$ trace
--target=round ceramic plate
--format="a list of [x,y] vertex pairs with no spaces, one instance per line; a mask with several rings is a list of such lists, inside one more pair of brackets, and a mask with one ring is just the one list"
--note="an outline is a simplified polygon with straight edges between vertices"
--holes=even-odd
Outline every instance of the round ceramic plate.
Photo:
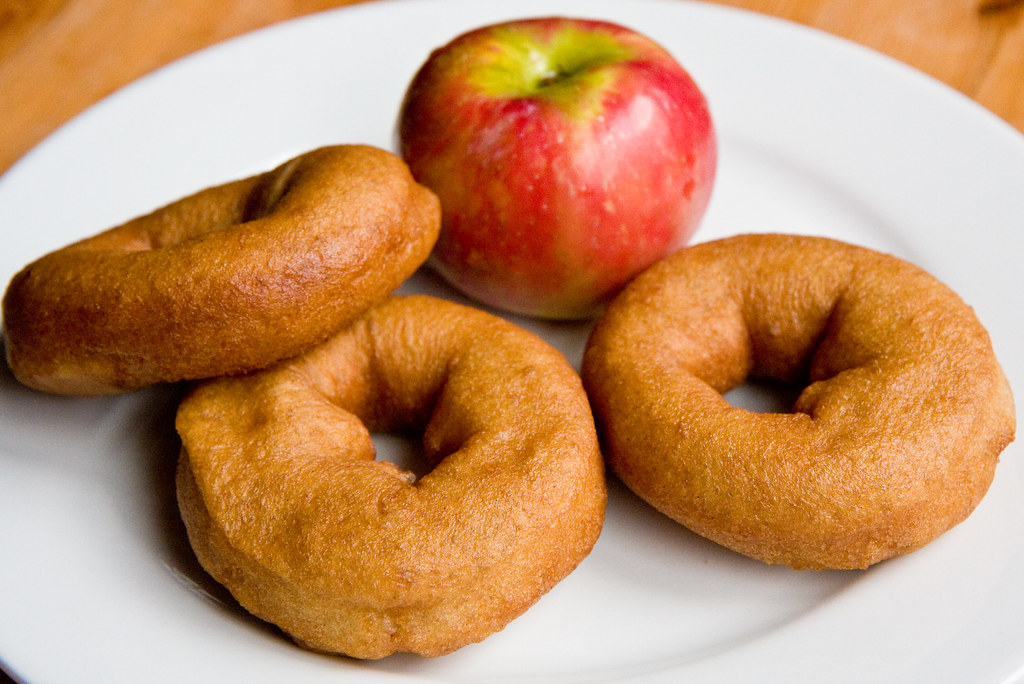
[[[178,446],[172,423],[178,389],[158,388],[123,397],[82,399],[48,396],[20,387],[5,370],[0,375],[0,655],[6,669],[32,684],[119,683],[501,681],[1006,682],[1024,673],[1024,474],[1019,444],[1006,449],[988,497],[967,521],[919,552],[858,572],[799,572],[760,564],[708,543],[655,513],[613,481],[605,532],[584,563],[527,613],[482,643],[432,661],[403,655],[369,663],[311,654],[238,608],[196,565],[177,515],[172,478]],[[1024,261],[1024,138],[964,97],[887,58],[811,30],[745,12],[680,0],[524,0],[482,3],[471,0],[386,0],[295,20],[206,50],[143,79],[90,109],[48,139],[0,179],[0,278],[4,282],[26,262],[75,238],[89,235],[203,187],[253,173],[322,143],[358,142],[393,148],[394,120],[406,84],[430,51],[466,29],[503,19],[555,13],[611,19],[647,33],[670,49],[695,77],[709,98],[720,137],[720,169],[713,201],[698,240],[757,230],[828,235],[895,253],[927,268],[960,292],[987,325],[1014,386],[1024,387],[1019,267]],[[588,327],[522,322],[545,335],[577,364]],[[454,296],[423,273],[403,287]]]

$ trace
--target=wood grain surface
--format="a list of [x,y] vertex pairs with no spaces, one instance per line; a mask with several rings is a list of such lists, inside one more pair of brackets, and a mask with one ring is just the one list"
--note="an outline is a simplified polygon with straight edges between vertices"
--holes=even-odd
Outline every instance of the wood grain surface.
[[[227,38],[286,19],[362,0],[186,0],[0,0],[0,173],[60,125],[102,97],[170,61]],[[780,17],[830,32],[890,55],[958,89],[1024,132],[1024,0],[734,0],[717,0],[721,3]]]

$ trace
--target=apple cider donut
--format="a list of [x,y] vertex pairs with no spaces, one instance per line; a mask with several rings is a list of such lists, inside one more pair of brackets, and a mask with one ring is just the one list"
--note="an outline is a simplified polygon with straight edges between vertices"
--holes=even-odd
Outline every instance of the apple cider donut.
[[[746,235],[697,245],[677,253],[644,272],[616,298],[598,322],[585,350],[582,373],[605,445],[609,468],[642,498],[673,519],[717,543],[759,560],[802,568],[860,568],[923,546],[966,518],[988,490],[1000,452],[1014,438],[1015,414],[1010,388],[985,331],[972,310],[948,288],[917,267],[889,255],[823,238],[771,235]],[[790,413],[759,413],[732,407],[721,395],[750,376],[806,385]]]
[[396,155],[368,146],[342,145],[309,151],[270,172],[201,191],[132,221],[43,256],[13,277],[2,302],[7,361],[20,382],[48,392],[85,395],[124,392],[157,383],[246,372],[294,355],[319,342],[383,298],[424,263],[437,237],[441,214],[436,196],[413,180],[404,163]]
[[[577,374],[559,353],[536,336],[486,312],[426,296],[392,296],[320,346],[296,358],[252,375],[201,382],[181,403],[176,424],[183,443],[178,473],[178,503],[199,562],[253,614],[275,624],[308,649],[376,659],[400,651],[435,657],[486,638],[526,610],[588,555],[602,528],[606,496],[603,463],[588,402]],[[423,452],[434,468],[417,480],[390,462],[376,460],[370,432],[423,431]]]

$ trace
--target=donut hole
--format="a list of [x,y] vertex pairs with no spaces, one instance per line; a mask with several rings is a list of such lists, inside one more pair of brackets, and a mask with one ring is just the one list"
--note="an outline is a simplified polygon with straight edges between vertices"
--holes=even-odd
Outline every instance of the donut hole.
[[734,407],[758,413],[792,413],[794,405],[804,390],[803,384],[786,382],[764,378],[748,378],[743,384],[722,394],[726,401]]
[[371,438],[375,446],[377,460],[390,462],[413,477],[415,482],[430,472],[434,467],[426,456],[422,443],[421,435],[403,432],[371,432]]
[[414,484],[434,470],[448,455],[461,449],[465,441],[465,435],[458,433],[446,437],[439,442],[431,436],[438,428],[432,426],[435,420],[445,424],[445,417],[438,418],[439,405],[443,405],[445,379],[436,368],[433,373],[425,370],[426,364],[412,363],[408,368],[415,369],[411,374],[399,370],[403,367],[391,359],[382,362],[378,357],[370,383],[355,382],[336,394],[322,389],[317,392],[327,402],[360,423],[372,442],[375,461],[390,463],[398,467],[409,484]]

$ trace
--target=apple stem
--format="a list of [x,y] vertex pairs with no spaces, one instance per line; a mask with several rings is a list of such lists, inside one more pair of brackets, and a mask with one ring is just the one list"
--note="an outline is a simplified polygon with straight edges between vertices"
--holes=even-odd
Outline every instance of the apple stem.
[[555,83],[561,79],[562,74],[554,70],[549,70],[540,76],[539,83],[539,87],[546,87]]

